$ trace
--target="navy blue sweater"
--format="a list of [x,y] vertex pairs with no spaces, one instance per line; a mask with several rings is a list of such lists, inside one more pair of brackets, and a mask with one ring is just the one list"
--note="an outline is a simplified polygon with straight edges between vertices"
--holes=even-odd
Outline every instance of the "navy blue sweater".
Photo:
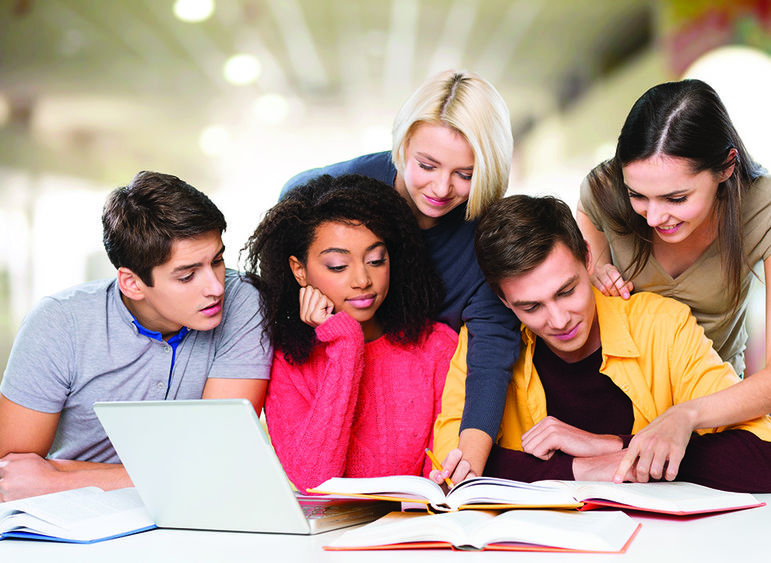
[[[497,297],[486,282],[477,262],[473,244],[476,221],[465,221],[465,203],[443,216],[435,226],[422,231],[428,251],[446,287],[446,296],[438,320],[447,324],[457,331],[465,323],[469,334],[467,361],[466,398],[461,427],[481,429],[495,439],[501,422],[507,387],[512,375],[512,367],[518,356],[520,339],[519,322],[514,314]],[[323,174],[328,174],[336,177],[348,174],[361,174],[393,186],[397,174],[389,151],[361,156],[351,160],[303,172],[290,179],[281,191],[281,198],[293,188]]]

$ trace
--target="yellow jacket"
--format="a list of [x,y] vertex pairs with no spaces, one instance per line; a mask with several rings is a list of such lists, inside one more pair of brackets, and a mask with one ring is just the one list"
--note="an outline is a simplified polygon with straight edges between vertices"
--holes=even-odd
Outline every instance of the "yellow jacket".
[[[629,300],[604,296],[596,289],[594,293],[599,324],[603,360],[600,370],[631,398],[634,412],[633,434],[638,432],[671,406],[718,391],[738,382],[738,377],[731,366],[721,360],[686,305],[672,299],[645,292],[634,294]],[[504,448],[521,450],[521,435],[548,415],[545,393],[532,361],[536,339],[535,335],[522,324],[522,343],[520,356],[513,368],[513,376],[508,388],[503,418],[496,442]],[[466,358],[468,336],[465,327],[461,330],[458,346],[451,363],[442,398],[442,411],[434,426],[434,452],[442,460],[452,448],[456,448],[465,398]],[[771,418],[766,416],[730,427],[749,430],[765,441],[771,441]],[[728,427],[698,430],[704,433],[724,430]]]

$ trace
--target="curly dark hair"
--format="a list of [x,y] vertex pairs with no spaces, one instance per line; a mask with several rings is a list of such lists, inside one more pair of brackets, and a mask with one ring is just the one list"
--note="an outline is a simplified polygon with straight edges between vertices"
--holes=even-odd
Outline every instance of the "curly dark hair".
[[298,294],[300,287],[289,266],[289,257],[294,256],[305,263],[318,226],[327,222],[362,224],[385,242],[390,258],[390,287],[387,295],[376,314],[389,341],[405,344],[417,344],[425,334],[443,301],[445,289],[425,248],[419,227],[405,200],[391,187],[377,180],[359,175],[332,176],[323,175],[295,188],[267,213],[242,250],[241,257],[245,254],[244,275],[260,292],[260,303],[265,328],[274,348],[283,352],[288,361],[301,365],[307,360],[316,342],[315,330],[300,319]]

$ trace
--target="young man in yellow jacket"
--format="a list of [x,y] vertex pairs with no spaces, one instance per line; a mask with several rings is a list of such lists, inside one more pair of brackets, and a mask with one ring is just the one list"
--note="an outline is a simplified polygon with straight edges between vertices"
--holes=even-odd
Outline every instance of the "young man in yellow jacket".
[[[697,420],[684,415],[676,436],[662,436],[656,448],[641,452],[630,469],[617,474],[631,437],[672,407],[718,391],[739,381],[731,366],[720,359],[686,305],[652,293],[637,293],[628,300],[604,296],[591,285],[592,256],[567,205],[554,197],[536,198],[518,195],[494,203],[478,225],[475,244],[478,259],[489,284],[523,323],[521,354],[513,369],[502,423],[484,474],[528,481],[541,479],[616,480],[680,479],[731,490],[771,491],[771,420],[768,416],[727,427],[719,420]],[[449,475],[455,481],[469,475],[469,467],[456,443],[464,403],[467,336],[464,329],[444,389],[442,412],[435,425],[434,450],[444,461],[444,471],[431,473],[437,482]]]

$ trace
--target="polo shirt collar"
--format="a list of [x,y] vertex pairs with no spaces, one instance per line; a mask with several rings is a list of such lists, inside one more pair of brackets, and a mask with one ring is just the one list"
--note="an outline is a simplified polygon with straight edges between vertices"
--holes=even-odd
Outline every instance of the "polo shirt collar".
[[[133,319],[133,323],[136,327],[139,333],[152,339],[163,341],[162,333],[147,329],[132,315]],[[175,346],[180,342],[189,331],[189,328],[183,326],[178,332],[167,341],[168,345]]]

